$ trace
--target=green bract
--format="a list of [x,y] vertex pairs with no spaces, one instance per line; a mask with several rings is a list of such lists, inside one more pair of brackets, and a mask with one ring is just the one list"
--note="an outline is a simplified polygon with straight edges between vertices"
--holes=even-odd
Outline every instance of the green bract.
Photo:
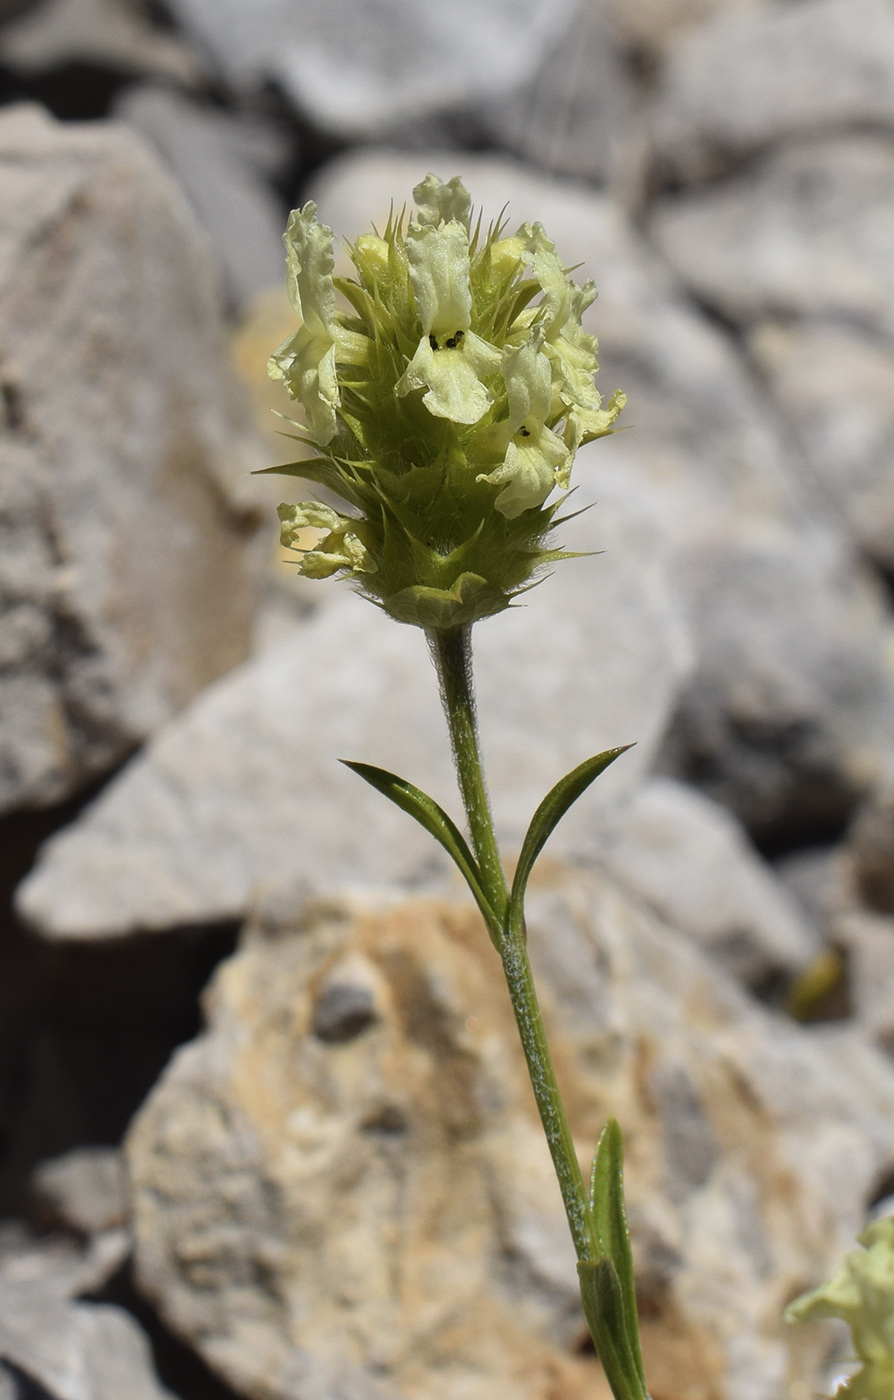
[[[595,388],[596,342],[581,326],[581,315],[596,295],[592,282],[579,287],[570,278],[541,226],[526,224],[508,238],[502,226],[470,228],[470,198],[457,177],[445,185],[431,174],[414,191],[416,211],[409,222],[392,216],[383,234],[365,234],[348,247],[357,278],[334,277],[333,232],[318,222],[312,202],[291,214],[285,236],[289,293],[302,327],[272,356],[267,369],[303,405],[312,458],[270,470],[319,482],[345,502],[345,514],[318,503],[280,506],[283,543],[299,551],[301,573],[318,579],[340,572],[354,579],[364,594],[398,620],[437,630],[466,625],[504,609],[546,563],[570,556],[548,543],[562,497],[546,504],[554,488],[567,491],[574,453],[581,444],[612,432],[626,397],[617,392],[605,409]],[[319,542],[308,548],[307,530],[321,531]],[[338,309],[338,293],[350,309]]]
[[857,1238],[864,1248],[847,1253],[828,1282],[796,1299],[785,1311],[786,1322],[798,1323],[831,1318],[843,1319],[850,1328],[855,1353],[863,1365],[837,1392],[837,1396],[853,1400],[890,1400],[894,1392],[894,1218],[887,1217],[870,1224]]

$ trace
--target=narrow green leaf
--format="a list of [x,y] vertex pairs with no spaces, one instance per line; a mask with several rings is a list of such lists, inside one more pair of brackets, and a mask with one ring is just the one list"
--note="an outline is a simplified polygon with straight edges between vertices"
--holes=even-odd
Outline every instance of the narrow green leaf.
[[616,1268],[610,1259],[601,1258],[594,1261],[581,1262],[577,1265],[583,1306],[599,1359],[616,1400],[649,1400],[648,1394],[631,1350],[625,1325],[625,1309]]
[[645,1390],[645,1380],[640,1343],[634,1277],[623,1190],[623,1137],[617,1121],[611,1116],[599,1137],[593,1163],[590,1188],[590,1206],[599,1253],[610,1259],[616,1272],[620,1290],[628,1345],[642,1385]]
[[469,887],[482,913],[495,946],[499,949],[502,932],[500,923],[485,894],[478,865],[465,839],[452,820],[432,798],[405,780],[385,770],[363,763],[341,760],[345,765],[410,815],[439,842],[453,860]]
[[585,761],[560,780],[540,803],[527,830],[517,865],[510,898],[509,926],[513,933],[520,934],[523,923],[523,906],[526,887],[536,859],[553,830],[567,811],[592,782],[621,754],[633,745],[626,745],[605,751]]

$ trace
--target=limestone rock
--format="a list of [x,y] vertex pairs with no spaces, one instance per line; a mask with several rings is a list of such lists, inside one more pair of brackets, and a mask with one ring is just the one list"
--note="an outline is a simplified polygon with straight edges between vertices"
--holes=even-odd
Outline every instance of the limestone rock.
[[834,839],[885,766],[894,713],[890,666],[890,627],[883,592],[875,580],[855,569],[852,555],[834,536],[818,528],[794,538],[754,540],[732,552],[720,541],[689,566],[699,657],[698,670],[679,707],[664,747],[662,765],[733,809],[759,843],[778,847],[817,844]]
[[859,910],[861,903],[855,881],[852,860],[844,845],[839,843],[833,846],[814,847],[796,851],[784,856],[775,863],[776,873],[812,923],[829,940],[833,940],[843,917]]
[[184,200],[136,136],[115,127],[58,125],[34,107],[6,109],[0,119],[0,319],[4,327],[0,379],[0,780],[0,811],[55,802],[109,768],[206,684],[242,659],[248,646],[256,568],[252,538],[258,521],[244,473],[263,462],[248,409],[230,372],[211,260]]
[[792,137],[877,126],[894,128],[894,14],[886,0],[803,0],[796,5],[768,5],[726,11],[683,38],[670,50],[654,118],[655,137],[662,155],[676,172],[691,180],[712,175],[760,149]]
[[[698,652],[694,679],[682,702],[665,763],[732,809],[760,839],[819,841],[841,826],[881,767],[892,730],[888,611],[875,582],[859,570],[849,545],[817,513],[813,481],[727,338],[699,317],[611,199],[489,158],[463,157],[460,168],[474,196],[493,217],[506,205],[510,222],[539,217],[570,265],[580,263],[599,285],[601,294],[585,320],[600,337],[603,391],[627,390],[626,430],[581,458],[577,481],[594,465],[596,490],[634,489],[658,516],[670,540],[671,569],[690,614]],[[321,170],[312,189],[324,218],[351,238],[407,199],[427,160],[378,152],[344,157]],[[722,265],[739,238],[746,258],[747,196],[736,196],[736,226],[724,230],[725,246],[701,245],[685,258],[701,266]],[[427,159],[444,177],[459,166],[443,153]],[[736,296],[734,276],[722,284]]]
[[[789,144],[770,154],[751,173],[658,202],[650,225],[654,237],[684,283],[703,301],[746,327],[769,316],[823,318],[860,326],[889,339],[894,333],[894,265],[889,254],[894,230],[894,136],[865,134]],[[809,6],[792,7],[795,15]]]
[[[573,1257],[496,959],[474,911],[455,904],[361,899],[294,904],[283,895],[258,918],[242,951],[220,969],[208,997],[209,1030],[178,1054],[134,1122],[127,1147],[133,1190],[138,1278],[171,1325],[196,1346],[211,1366],[252,1400],[332,1393],[419,1400],[547,1397],[599,1393],[594,1363],[583,1359]],[[653,1394],[762,1400],[780,1395],[796,1347],[798,1379],[809,1389],[821,1346],[783,1328],[780,1309],[792,1294],[823,1276],[863,1223],[865,1207],[894,1160],[894,1069],[850,1029],[809,1032],[757,1007],[683,937],[600,878],[557,873],[540,883],[530,904],[530,935],[558,1065],[584,1163],[607,1113],[616,1112],[625,1130],[630,1217],[643,1314],[646,1367]],[[337,1000],[354,1006],[338,1034],[319,1034]]]
[[374,139],[396,128],[413,126],[444,110],[469,109],[510,96],[535,74],[547,50],[560,40],[573,10],[573,0],[454,0],[450,6],[421,6],[414,0],[383,0],[359,9],[353,0],[270,0],[262,6],[247,6],[240,0],[172,0],[171,11],[200,48],[209,54],[227,81],[240,90],[256,89],[266,80],[275,80],[311,126],[339,139]]
[[[460,818],[447,736],[422,632],[397,624],[330,582],[327,603],[277,645],[211,689],[149,745],[74,824],[59,834],[20,891],[19,909],[46,936],[87,938],[241,917],[257,885],[310,880],[316,885],[423,882],[443,875],[445,858],[428,834],[337,762],[340,757],[374,763],[409,778]],[[498,828],[509,850],[519,848],[528,820],[550,786],[588,755],[636,737],[637,746],[614,765],[564,821],[553,839],[557,849],[585,853],[593,845],[594,814],[637,784],[655,753],[690,663],[688,640],[664,568],[662,529],[636,497],[608,490],[596,510],[563,529],[562,538],[571,548],[592,549],[594,532],[603,555],[563,563],[524,603],[476,629],[476,666],[482,736]]]
[[14,23],[5,24],[0,34],[0,59],[21,74],[39,74],[58,66],[81,63],[101,65],[135,75],[153,75],[160,79],[195,87],[205,76],[196,55],[175,35],[146,21],[139,5],[123,0],[45,0],[33,6],[29,0],[1,0],[0,23],[11,8]]
[[689,787],[665,778],[652,778],[621,806],[608,828],[600,861],[631,894],[647,901],[664,919],[692,936],[699,945],[748,986],[763,989],[802,970],[819,951],[819,939],[794,900],[754,850],[734,816]]
[[894,913],[894,773],[888,773],[860,809],[848,833],[847,848],[853,864],[855,883],[863,899],[872,909],[885,913]]
[[736,13],[742,9],[755,9],[764,4],[766,0],[599,0],[630,43],[650,53],[662,56],[683,35],[719,15],[728,12]]
[[557,45],[551,47],[529,83],[508,99],[502,98],[486,108],[485,124],[498,143],[535,167],[610,187],[626,204],[638,198],[644,172],[647,147],[642,106],[630,77],[619,23],[613,22],[604,6],[594,0],[578,0],[572,20]]
[[[36,1392],[53,1400],[171,1400],[170,1393],[161,1386],[154,1371],[148,1339],[133,1318],[118,1306],[72,1301],[79,1291],[99,1287],[122,1261],[122,1249],[101,1251],[96,1244],[82,1255],[69,1245],[52,1242],[5,1254],[0,1261],[0,1394],[12,1400],[26,1400]],[[124,1243],[124,1254],[128,1247],[127,1237],[120,1232],[116,1238]]]
[[[284,263],[282,235],[285,219],[281,203],[274,193],[263,167],[283,162],[284,144],[272,130],[229,113],[204,106],[167,88],[144,85],[128,89],[114,106],[113,115],[141,132],[155,148],[183,186],[218,256],[229,301],[239,308],[260,293],[282,283]],[[260,146],[261,161],[256,160],[255,151]]]
[[848,993],[854,1019],[868,1036],[890,1055],[894,1050],[894,918],[856,908],[841,916],[835,924],[834,935],[838,946],[846,950]]
[[894,348],[846,326],[809,322],[794,323],[765,322],[756,327],[750,338],[750,348],[756,364],[768,380],[775,400],[798,435],[806,465],[816,483],[818,497],[832,519],[853,538],[862,550],[885,570],[894,570],[894,474],[891,470],[894,438]]
[[112,1147],[91,1146],[72,1149],[61,1156],[41,1161],[32,1173],[30,1183],[42,1216],[57,1224],[86,1235],[123,1226],[126,1220],[126,1184],[120,1150]]

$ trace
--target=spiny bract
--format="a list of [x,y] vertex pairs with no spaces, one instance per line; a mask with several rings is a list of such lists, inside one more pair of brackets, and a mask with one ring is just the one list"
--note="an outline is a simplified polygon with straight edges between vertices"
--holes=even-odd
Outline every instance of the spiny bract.
[[[626,397],[618,392],[604,409],[592,379],[598,367],[595,338],[583,330],[580,316],[597,295],[592,281],[576,286],[540,224],[525,224],[510,237],[501,225],[472,228],[470,197],[457,177],[445,184],[430,174],[414,191],[416,210],[408,222],[392,215],[383,234],[365,234],[348,248],[357,279],[334,277],[333,232],[317,220],[314,203],[292,212],[285,235],[289,297],[303,324],[272,356],[267,371],[303,404],[312,458],[270,470],[322,483],[346,504],[346,514],[318,502],[279,506],[283,543],[299,550],[301,573],[318,579],[342,572],[395,619],[433,630],[463,626],[503,610],[544,565],[569,555],[547,544],[562,497],[546,505],[553,488],[567,491],[574,454],[581,444],[611,433]],[[307,548],[308,530],[321,531],[318,543]],[[337,293],[351,309],[339,309]]]

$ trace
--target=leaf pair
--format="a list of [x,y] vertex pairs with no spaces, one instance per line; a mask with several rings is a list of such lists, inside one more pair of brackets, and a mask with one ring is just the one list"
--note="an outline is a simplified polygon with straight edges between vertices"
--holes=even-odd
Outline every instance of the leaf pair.
[[512,886],[505,926],[493,891],[488,890],[480,867],[461,832],[436,801],[407,781],[383,769],[367,764],[344,760],[344,764],[412,817],[440,843],[463,876],[480,909],[495,947],[500,950],[505,936],[524,938],[524,898],[529,878],[539,853],[562,817],[589,786],[630,744],[606,751],[585,761],[559,781],[538,806],[525,835]]
[[589,1200],[591,1222],[597,1253],[596,1260],[579,1262],[578,1271],[583,1306],[599,1358],[616,1400],[648,1400],[640,1344],[633,1270],[623,1193],[623,1138],[616,1119],[610,1118],[599,1138],[593,1164]]

